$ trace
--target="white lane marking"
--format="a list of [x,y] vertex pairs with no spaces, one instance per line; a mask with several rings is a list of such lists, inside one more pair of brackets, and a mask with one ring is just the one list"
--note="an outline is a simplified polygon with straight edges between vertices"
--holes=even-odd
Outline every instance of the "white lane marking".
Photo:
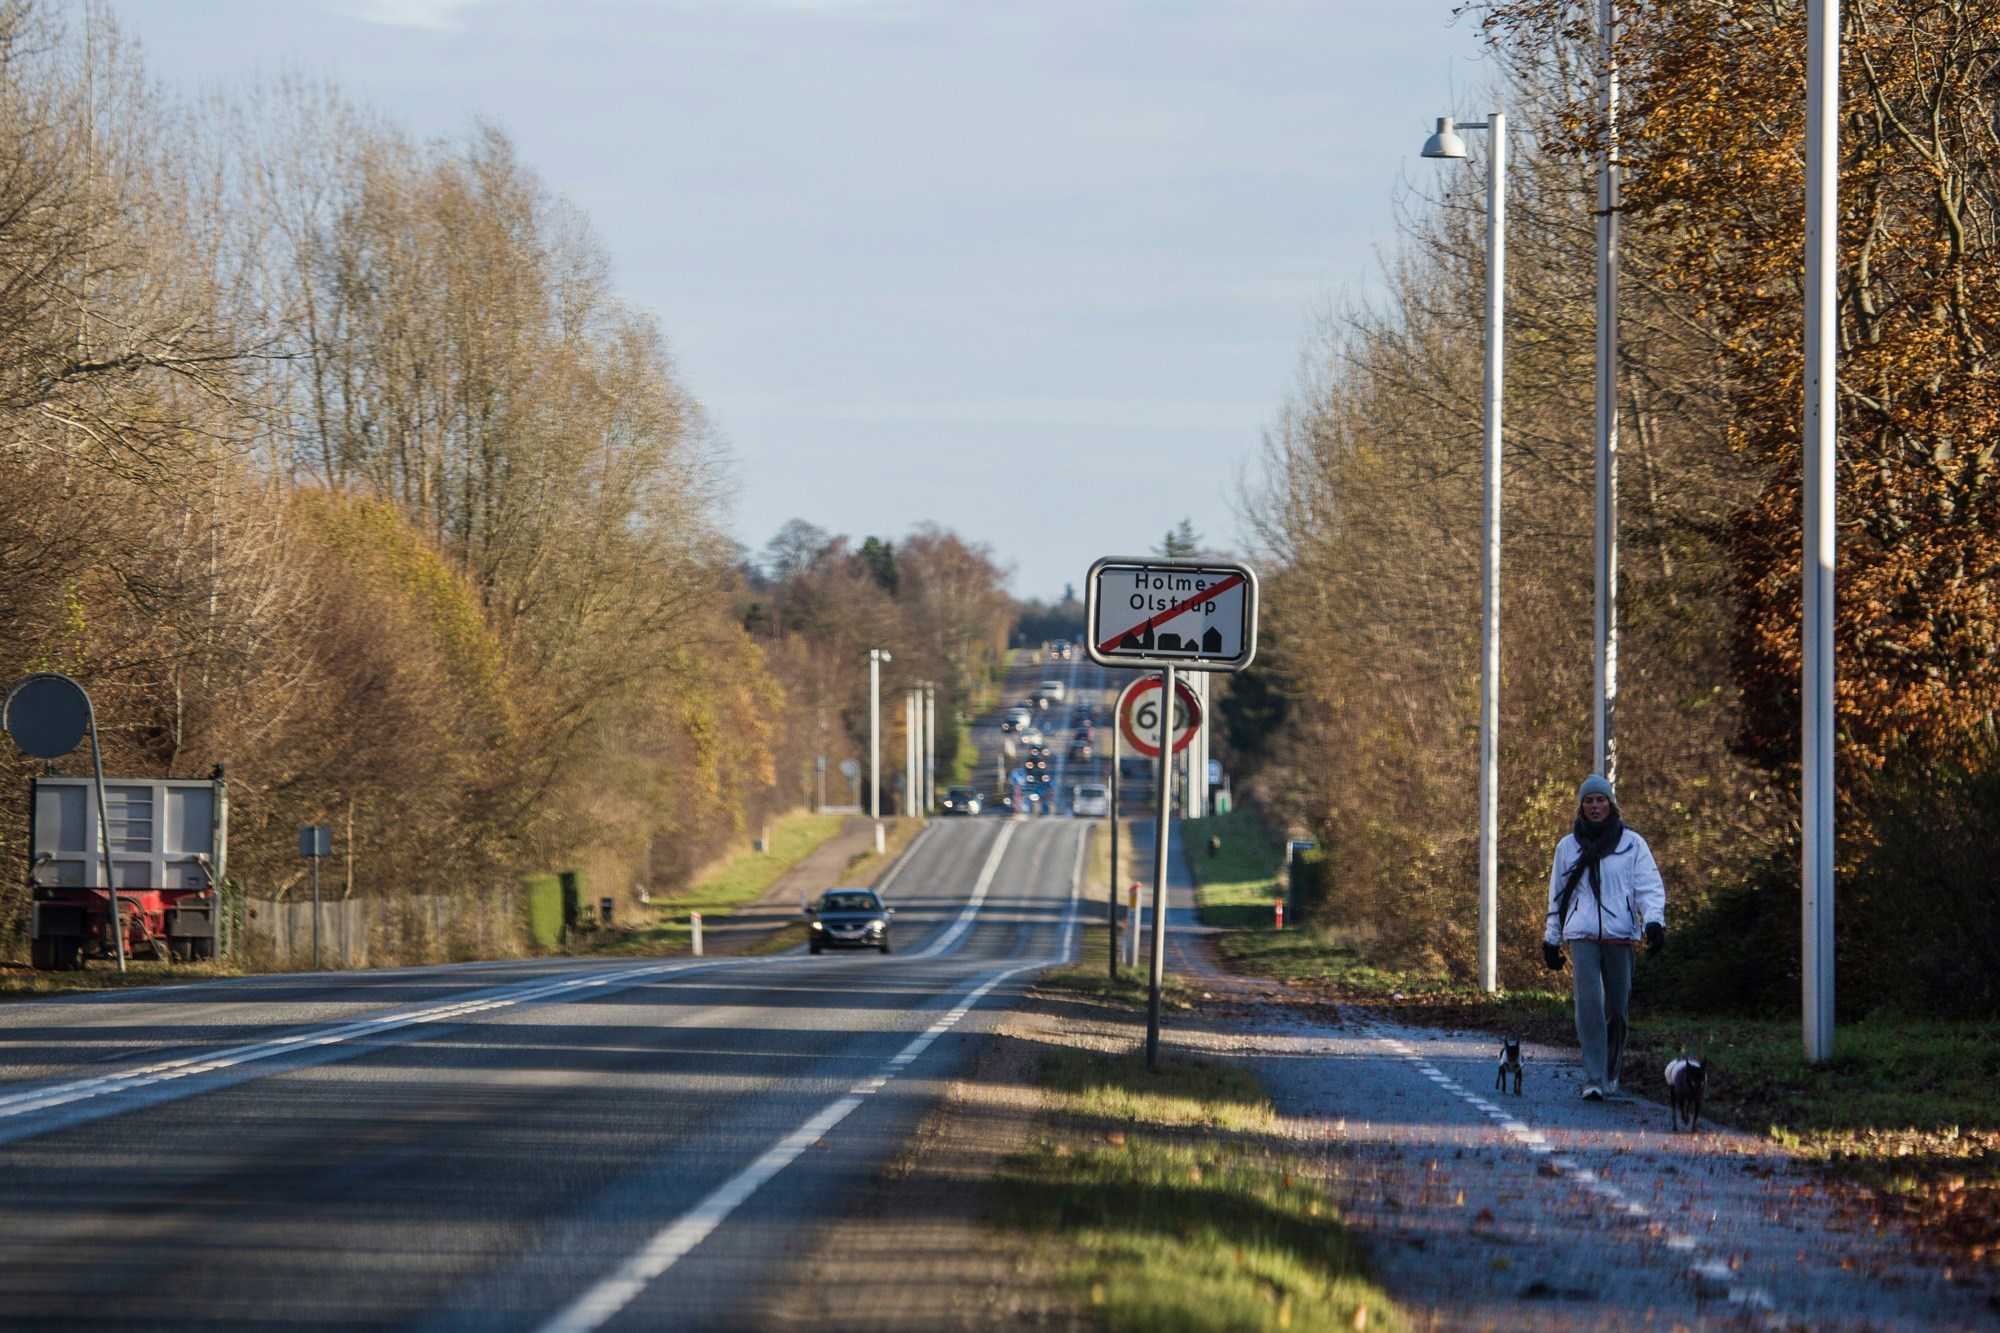
[[886,901],[889,887],[899,878],[903,871],[915,858],[919,848],[938,826],[936,823],[928,823],[907,846],[889,873],[876,888],[877,895]]
[[746,1167],[653,1236],[612,1274],[594,1285],[542,1327],[543,1333],[589,1333],[613,1318],[720,1226],[734,1211],[860,1106],[866,1097],[886,1086],[998,985],[1017,974],[1051,965],[1045,959],[1009,968],[988,977],[886,1063],[880,1071],[857,1084],[777,1142]]
[[[1634,1220],[1651,1220],[1651,1212],[1646,1206],[1627,1197],[1622,1190],[1601,1173],[1585,1167],[1567,1155],[1556,1155],[1545,1136],[1504,1108],[1468,1090],[1438,1068],[1408,1044],[1371,1025],[1365,1025],[1377,1041],[1413,1065],[1424,1076],[1494,1120],[1498,1127],[1563,1175],[1575,1177],[1576,1183]],[[1728,1302],[1774,1313],[1776,1305],[1767,1290],[1736,1280],[1726,1263],[1711,1259],[1690,1266],[1689,1274],[1726,1286]],[[1664,1234],[1664,1247],[1677,1253],[1698,1254],[1701,1248],[1693,1238],[1677,1231]],[[1775,1315],[1768,1323],[1775,1328],[1785,1326]]]
[[595,1285],[543,1326],[543,1333],[588,1333],[610,1320],[716,1229],[736,1209],[859,1106],[864,1098],[880,1091],[917,1060],[939,1036],[957,1024],[987,994],[1005,980],[1025,972],[1070,960],[1080,901],[1080,881],[1087,832],[1080,839],[1058,958],[1020,965],[992,975],[889,1060],[880,1071],[856,1083],[847,1094],[827,1106],[654,1236],[614,1274]]
[[1066,960],[1070,957],[1078,904],[1085,851],[1088,843],[1089,825],[1080,826],[1076,857],[1073,867],[1068,911],[1066,912],[1059,950],[1060,955]]
[[909,957],[917,959],[927,959],[939,956],[961,939],[975,921],[1009,842],[1017,826],[1011,822],[1002,824],[987,858],[975,882],[969,901],[951,927],[927,948]]
[[[274,1058],[315,1054],[403,1029],[453,1021],[473,1015],[613,987],[623,988],[655,976],[689,974],[741,960],[721,960],[711,963],[676,962],[623,969],[607,974],[552,980],[545,978],[453,1002],[316,1027],[280,1037],[0,1096],[0,1144],[12,1143],[132,1110],[198,1094],[217,1085],[216,1076]],[[32,1118],[63,1107],[74,1107],[72,1113],[56,1120]]]

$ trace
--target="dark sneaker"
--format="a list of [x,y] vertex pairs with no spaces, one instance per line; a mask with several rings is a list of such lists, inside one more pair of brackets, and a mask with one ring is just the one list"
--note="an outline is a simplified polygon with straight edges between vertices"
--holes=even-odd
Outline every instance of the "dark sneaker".
[[1604,1101],[1604,1094],[1597,1085],[1588,1085],[1582,1091],[1582,1099],[1586,1101]]

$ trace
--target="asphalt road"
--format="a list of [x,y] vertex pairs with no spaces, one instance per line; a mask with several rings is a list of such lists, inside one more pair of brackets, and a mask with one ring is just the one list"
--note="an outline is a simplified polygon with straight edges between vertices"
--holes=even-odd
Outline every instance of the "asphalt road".
[[247,979],[0,1007],[0,1321],[9,1327],[372,1326],[457,1328],[742,1327],[852,1190],[895,1154],[980,1031],[1042,965],[1070,952],[1085,825],[1065,818],[938,820],[885,883],[896,953],[603,963],[559,960]]

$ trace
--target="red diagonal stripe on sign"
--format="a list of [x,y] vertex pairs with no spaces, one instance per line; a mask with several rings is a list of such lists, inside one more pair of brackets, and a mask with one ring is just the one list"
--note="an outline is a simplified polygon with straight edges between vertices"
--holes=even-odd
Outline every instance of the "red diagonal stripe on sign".
[[1191,607],[1214,598],[1240,584],[1245,580],[1241,573],[1230,576],[1190,598],[1159,613],[1147,621],[1119,632],[1110,639],[1098,645],[1099,653],[1111,653],[1118,641],[1130,636],[1142,634],[1178,616]]

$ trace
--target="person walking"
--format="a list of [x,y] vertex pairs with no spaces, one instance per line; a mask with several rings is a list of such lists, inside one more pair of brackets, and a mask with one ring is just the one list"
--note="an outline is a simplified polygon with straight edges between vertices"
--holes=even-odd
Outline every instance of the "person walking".
[[1584,1100],[1599,1101],[1618,1090],[1636,945],[1642,938],[1654,952],[1664,947],[1665,887],[1647,842],[1624,824],[1611,785],[1601,775],[1590,774],[1579,787],[1577,813],[1572,831],[1559,841],[1553,858],[1543,950],[1545,965],[1553,972],[1564,967],[1563,943],[1568,944],[1572,968],[1575,1021],[1585,1069]]

